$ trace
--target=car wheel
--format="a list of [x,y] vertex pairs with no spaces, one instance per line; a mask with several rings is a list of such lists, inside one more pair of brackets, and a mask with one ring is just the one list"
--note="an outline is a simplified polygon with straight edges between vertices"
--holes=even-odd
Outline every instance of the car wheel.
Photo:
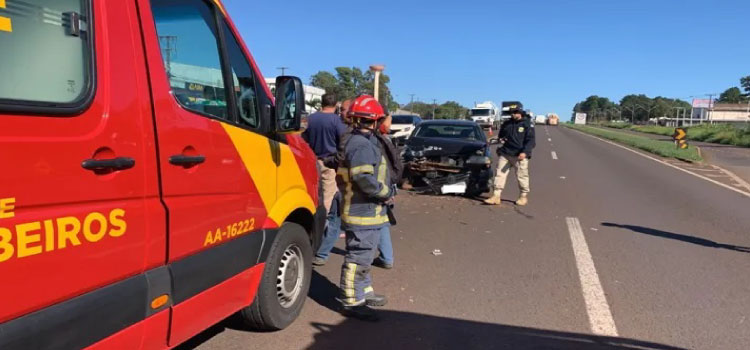
[[282,225],[272,246],[254,302],[240,312],[241,318],[249,328],[259,330],[278,330],[286,328],[297,318],[302,309],[310,287],[312,268],[312,250],[309,237],[303,227],[295,223],[287,222]]

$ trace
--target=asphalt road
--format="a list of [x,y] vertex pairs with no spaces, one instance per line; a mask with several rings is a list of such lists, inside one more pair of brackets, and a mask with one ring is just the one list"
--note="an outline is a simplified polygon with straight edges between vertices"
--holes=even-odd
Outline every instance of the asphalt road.
[[[511,201],[519,194],[514,181],[509,182],[503,207],[487,207],[471,199],[402,193],[398,198],[399,225],[392,228],[397,267],[390,271],[375,269],[373,278],[376,290],[389,296],[390,302],[381,312],[382,321],[376,324],[345,319],[333,311],[342,258],[338,253],[314,273],[312,289],[301,317],[289,329],[273,333],[254,333],[237,329],[229,319],[191,340],[182,348],[215,349],[712,349],[748,349],[750,337],[750,198],[621,148],[562,127],[537,126],[537,146],[531,161],[531,194],[529,207],[516,208]],[[431,254],[437,248],[442,255]]]

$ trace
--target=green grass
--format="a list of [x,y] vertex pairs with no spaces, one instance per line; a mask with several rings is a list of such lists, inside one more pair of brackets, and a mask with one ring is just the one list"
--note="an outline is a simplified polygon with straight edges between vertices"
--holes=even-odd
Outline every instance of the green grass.
[[[730,125],[704,124],[684,128],[687,130],[687,139],[690,140],[746,147],[750,147],[750,127],[741,128],[737,128]],[[626,123],[606,123],[601,125],[611,128],[620,129],[627,129],[640,132],[667,136],[671,136],[674,132],[674,128],[670,127],[651,125],[633,125]]]
[[580,131],[607,139],[643,150],[663,157],[674,158],[694,162],[703,161],[696,147],[690,146],[686,149],[679,149],[671,142],[655,140],[641,136],[605,129],[587,126],[566,124],[565,126]]

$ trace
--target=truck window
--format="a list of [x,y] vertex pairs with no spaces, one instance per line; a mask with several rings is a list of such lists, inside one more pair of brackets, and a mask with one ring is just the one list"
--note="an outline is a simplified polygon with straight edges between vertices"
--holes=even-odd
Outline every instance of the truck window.
[[222,20],[222,28],[224,36],[232,73],[234,91],[237,97],[237,112],[240,124],[252,128],[258,128],[260,124],[258,109],[258,98],[256,93],[255,78],[251,65],[246,57],[228,25]]
[[165,68],[173,94],[179,103],[187,109],[224,119],[228,119],[226,87],[222,72],[218,38],[213,9],[202,0],[152,0],[151,4]]
[[0,105],[61,107],[82,104],[90,94],[93,86],[91,68],[92,54],[89,25],[89,2],[82,0],[2,0],[0,4],[0,81]]

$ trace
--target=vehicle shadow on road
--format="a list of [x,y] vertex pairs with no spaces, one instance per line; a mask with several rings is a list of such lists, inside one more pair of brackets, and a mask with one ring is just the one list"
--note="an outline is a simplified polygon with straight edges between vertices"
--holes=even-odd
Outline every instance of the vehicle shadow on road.
[[634,225],[625,225],[607,222],[603,222],[601,226],[614,227],[626,229],[636,232],[653,236],[676,240],[684,242],[712,248],[719,248],[746,253],[750,253],[750,247],[739,246],[720,243],[703,238],[670,232]]
[[360,350],[405,349],[415,350],[424,349],[436,350],[441,349],[574,349],[578,350],[613,349],[668,350],[681,348],[671,346],[624,338],[607,337],[576,333],[564,332],[471,321],[406,312],[387,310],[379,310],[380,321],[376,323],[365,322],[353,319],[347,319],[338,324],[331,324],[312,322],[311,324],[316,330],[313,343],[305,349],[312,350],[355,349]]

